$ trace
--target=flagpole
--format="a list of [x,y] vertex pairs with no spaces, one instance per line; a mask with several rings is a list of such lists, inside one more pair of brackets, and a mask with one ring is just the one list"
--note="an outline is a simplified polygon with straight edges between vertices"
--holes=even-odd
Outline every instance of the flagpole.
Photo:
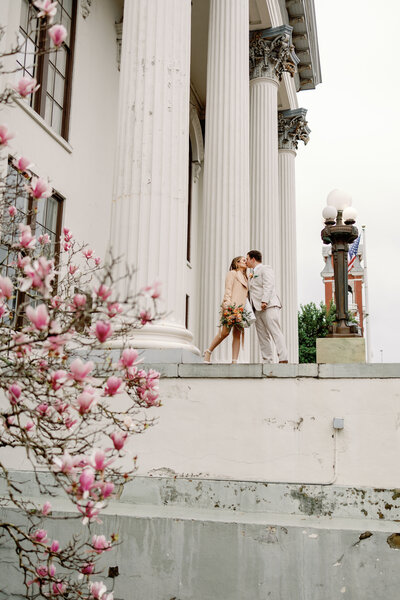
[[365,303],[364,316],[364,332],[366,343],[367,348],[366,355],[366,359],[367,363],[372,363],[372,355],[370,337],[370,326],[369,303],[368,273],[367,265],[366,244],[366,226],[364,225],[362,226],[363,236],[363,257],[364,279],[364,299]]

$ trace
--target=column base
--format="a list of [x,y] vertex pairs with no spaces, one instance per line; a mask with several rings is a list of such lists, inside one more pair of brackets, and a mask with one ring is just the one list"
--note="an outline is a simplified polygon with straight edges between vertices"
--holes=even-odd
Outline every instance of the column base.
[[[157,322],[159,323],[145,325],[142,329],[132,330],[132,334],[123,340],[115,340],[106,345],[111,348],[116,349],[126,346],[134,348],[146,350],[146,363],[153,353],[156,359],[150,362],[180,362],[176,360],[182,355],[192,355],[194,360],[190,362],[196,362],[201,355],[200,351],[193,343],[193,337],[192,333],[180,324],[168,322]],[[159,360],[161,356],[167,357],[170,356],[170,360]],[[182,362],[189,362],[188,359]]]

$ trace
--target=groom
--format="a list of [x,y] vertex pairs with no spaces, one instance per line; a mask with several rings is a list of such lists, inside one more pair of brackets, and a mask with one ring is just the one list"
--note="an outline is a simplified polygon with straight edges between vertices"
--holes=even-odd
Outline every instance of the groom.
[[274,273],[272,267],[262,264],[262,253],[256,250],[252,250],[248,252],[246,259],[247,267],[253,270],[249,278],[249,288],[250,300],[255,311],[256,319],[255,324],[263,361],[269,363],[273,363],[273,343],[275,345],[278,357],[280,363],[288,363],[288,355],[285,341],[282,332],[280,324],[280,310],[282,306],[275,289]]

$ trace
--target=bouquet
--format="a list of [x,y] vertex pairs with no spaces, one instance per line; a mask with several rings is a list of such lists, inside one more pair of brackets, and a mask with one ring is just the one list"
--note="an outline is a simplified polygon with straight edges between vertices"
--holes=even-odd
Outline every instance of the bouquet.
[[233,327],[236,327],[237,329],[242,330],[247,327],[251,324],[250,319],[250,315],[243,305],[234,305],[221,306],[221,311],[220,326],[226,326],[229,330]]

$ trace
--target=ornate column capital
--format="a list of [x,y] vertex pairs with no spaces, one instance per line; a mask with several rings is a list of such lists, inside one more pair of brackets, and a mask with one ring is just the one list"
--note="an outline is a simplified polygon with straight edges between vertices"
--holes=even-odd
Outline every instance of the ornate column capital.
[[265,77],[271,78],[277,81],[281,81],[283,72],[289,72],[293,78],[299,60],[295,53],[295,48],[292,42],[292,34],[293,28],[287,25],[284,25],[279,27],[266,29],[252,33],[250,39],[249,57],[250,75],[250,79]]
[[81,0],[81,10],[83,18],[85,19],[89,16],[92,2],[92,0]]
[[306,118],[307,109],[302,108],[280,111],[278,113],[278,139],[279,149],[293,150],[297,150],[299,140],[303,141],[306,146],[309,140],[310,129]]

